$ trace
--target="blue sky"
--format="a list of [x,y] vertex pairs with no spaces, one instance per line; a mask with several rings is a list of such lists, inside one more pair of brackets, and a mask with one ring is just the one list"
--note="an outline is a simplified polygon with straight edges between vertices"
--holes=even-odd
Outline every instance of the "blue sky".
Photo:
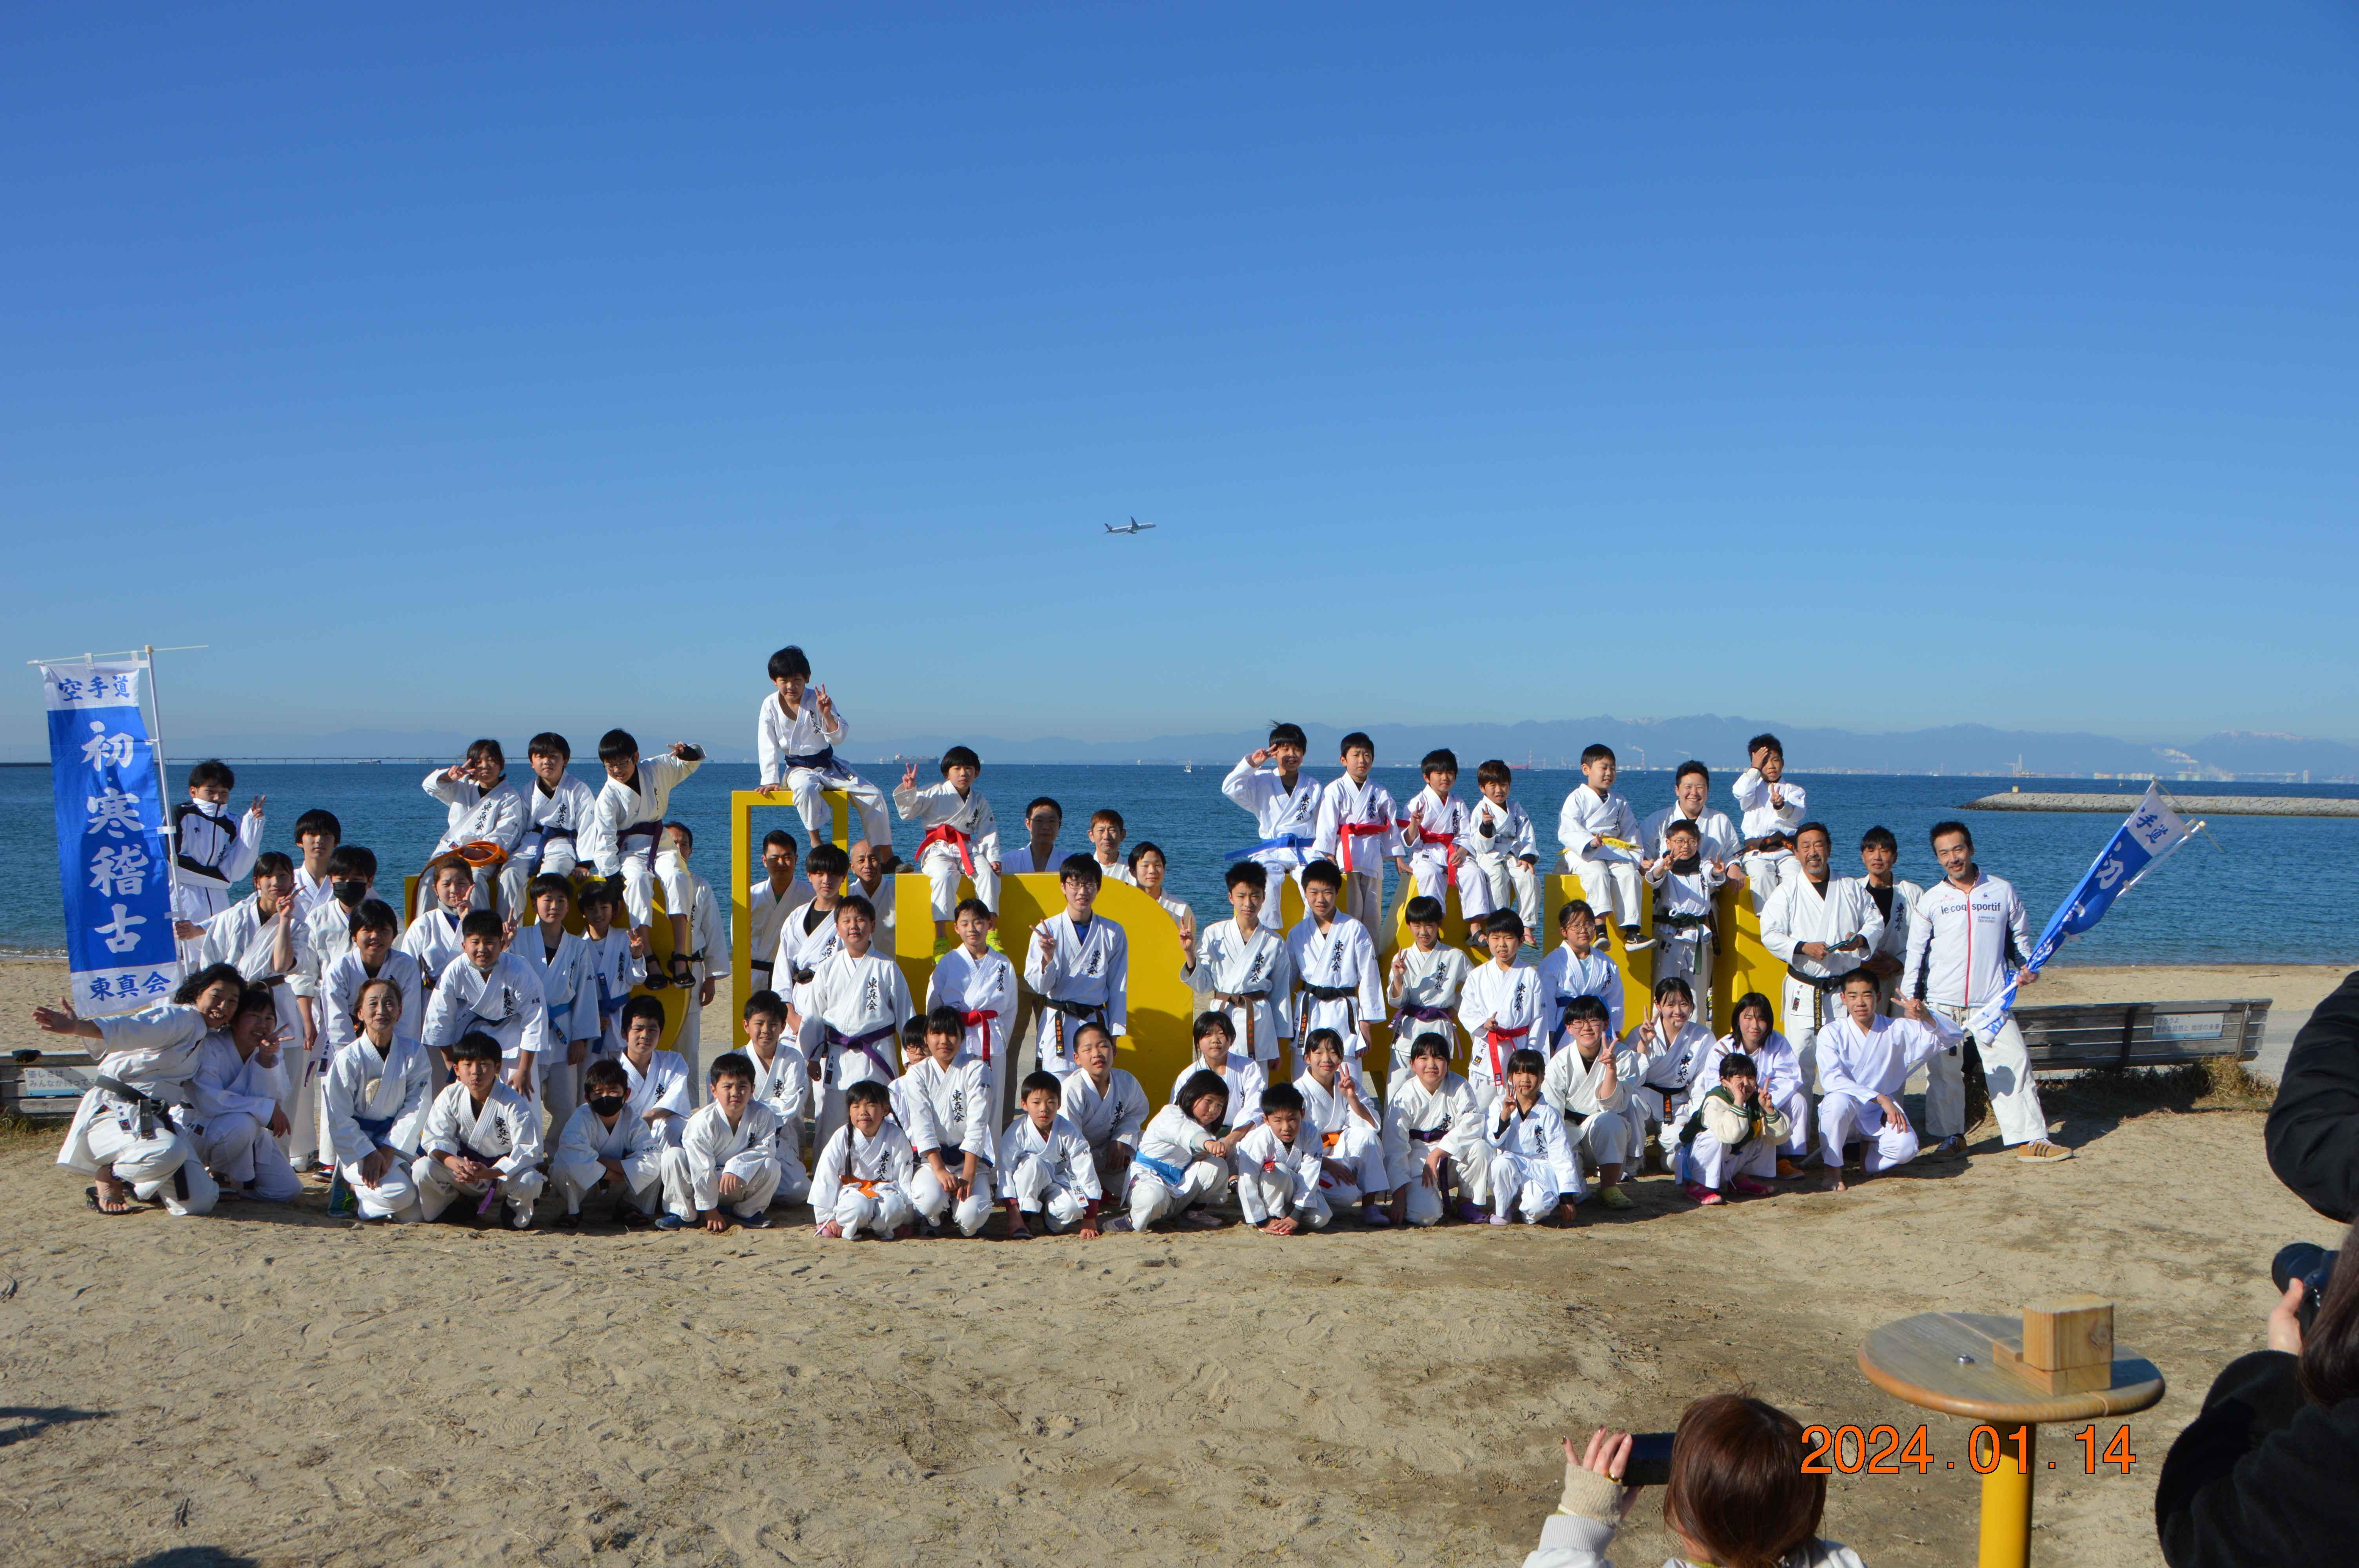
[[[1731,712],[1871,730],[1967,720],[2179,741],[2232,726],[2359,740],[2348,631],[2359,457],[2359,20],[2320,4],[2148,7],[1209,7],[408,10],[364,17],[299,8],[9,12],[0,24],[0,150],[10,232],[0,269],[0,490],[17,654],[203,642],[168,677],[179,733],[636,727],[743,740],[770,648],[798,640],[866,730],[1123,735],[1253,724],[1279,710],[1332,722]],[[0,720],[9,755],[40,744],[31,675]],[[1161,525],[1138,540],[1098,532],[1133,514]]]

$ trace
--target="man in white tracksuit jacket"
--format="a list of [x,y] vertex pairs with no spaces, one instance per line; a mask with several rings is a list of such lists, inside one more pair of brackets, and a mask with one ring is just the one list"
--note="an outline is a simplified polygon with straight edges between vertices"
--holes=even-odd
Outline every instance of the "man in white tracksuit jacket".
[[[1911,921],[1900,992],[1904,1005],[1916,1000],[1961,1027],[2007,982],[2010,951],[2018,963],[2033,945],[2024,908],[2012,884],[1982,872],[1974,863],[1972,834],[1962,823],[1946,820],[1931,829],[1932,847],[1947,878],[1920,895]],[[2045,1119],[2020,1028],[2011,1017],[1991,1038],[1974,1041],[2005,1143],[2027,1162],[2050,1162],[2071,1158],[2072,1152],[2047,1140]],[[1945,1140],[1963,1133],[1962,1057],[1947,1050],[1930,1059],[1926,1099],[1928,1130]]]

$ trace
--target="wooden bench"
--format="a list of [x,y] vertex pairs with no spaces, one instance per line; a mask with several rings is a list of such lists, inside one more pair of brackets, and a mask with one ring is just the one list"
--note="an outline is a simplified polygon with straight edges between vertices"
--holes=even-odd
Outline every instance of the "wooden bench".
[[2179,1065],[2224,1056],[2249,1062],[2260,1054],[2271,1002],[2267,1000],[2246,999],[2157,1002],[2019,1006],[2014,1015],[2022,1031],[2034,1070],[2049,1072]]
[[86,1087],[53,1068],[69,1068],[86,1075],[97,1065],[87,1054],[72,1052],[46,1052],[36,1065],[22,1065],[10,1054],[0,1054],[0,1112],[28,1119],[71,1117]]

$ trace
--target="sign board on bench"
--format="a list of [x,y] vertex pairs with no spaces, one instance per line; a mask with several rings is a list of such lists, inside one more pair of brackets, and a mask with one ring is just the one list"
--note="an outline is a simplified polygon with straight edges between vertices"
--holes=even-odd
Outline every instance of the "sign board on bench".
[[2259,1056],[2271,1002],[2264,998],[2190,1001],[2053,1005],[2018,1008],[2016,1012],[2035,1070],[2072,1071],[2106,1067],[2169,1066],[2220,1057],[2248,1061]]
[[0,1111],[28,1119],[71,1117],[87,1086],[73,1075],[87,1075],[96,1065],[85,1054],[49,1054],[40,1065],[21,1065],[0,1054]]

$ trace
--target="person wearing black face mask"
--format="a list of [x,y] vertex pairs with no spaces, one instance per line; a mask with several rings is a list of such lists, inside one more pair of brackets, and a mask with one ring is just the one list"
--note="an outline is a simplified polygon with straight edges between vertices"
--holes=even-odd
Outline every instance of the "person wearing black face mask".
[[[351,924],[359,905],[369,896],[376,871],[375,856],[365,848],[337,843],[327,857],[310,902],[299,901],[308,949],[299,945],[300,962],[288,979],[303,1025],[306,1049],[323,1073],[331,1054],[321,1046],[336,1044],[326,1011],[324,974],[352,946]],[[323,812],[308,813],[299,825],[299,839],[308,824],[314,835],[335,832],[335,818]],[[298,1169],[310,1168],[298,1152]],[[326,818],[324,827],[313,819]]]
[[1653,967],[1657,981],[1675,975],[1685,979],[1708,1011],[1712,964],[1712,922],[1714,894],[1730,878],[1725,861],[1706,859],[1701,851],[1701,836],[1694,822],[1677,818],[1664,828],[1664,853],[1648,865],[1643,875],[1655,889],[1653,921],[1658,948]]
[[658,1123],[628,1113],[628,1078],[620,1062],[611,1055],[592,1059],[584,1071],[584,1099],[566,1122],[549,1166],[551,1182],[564,1199],[567,1212],[556,1222],[559,1229],[580,1229],[582,1200],[590,1193],[611,1194],[613,1219],[634,1228],[650,1223],[662,1197],[661,1160],[664,1144]]

